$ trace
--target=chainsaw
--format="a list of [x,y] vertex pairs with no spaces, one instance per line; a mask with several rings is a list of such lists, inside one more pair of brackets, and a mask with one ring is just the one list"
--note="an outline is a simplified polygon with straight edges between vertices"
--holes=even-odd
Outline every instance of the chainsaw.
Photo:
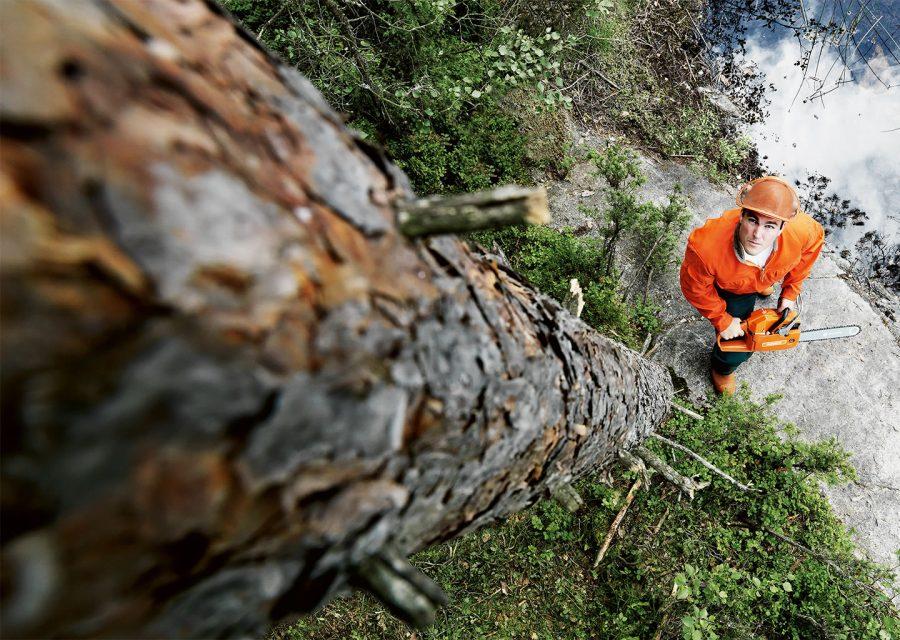
[[776,309],[764,308],[753,311],[747,320],[740,322],[745,335],[729,340],[723,340],[721,336],[717,336],[717,343],[722,352],[755,352],[778,351],[792,348],[803,342],[855,336],[860,332],[860,327],[855,325],[808,330],[800,332],[799,311],[788,307],[779,313]]

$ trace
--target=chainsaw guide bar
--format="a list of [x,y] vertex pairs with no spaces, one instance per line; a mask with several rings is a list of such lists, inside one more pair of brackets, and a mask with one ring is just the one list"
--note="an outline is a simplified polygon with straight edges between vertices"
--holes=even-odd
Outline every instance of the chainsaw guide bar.
[[862,329],[856,325],[823,328],[800,331],[799,312],[789,308],[780,313],[774,309],[756,309],[741,325],[745,335],[734,339],[724,340],[718,335],[717,344],[723,352],[779,351],[792,348],[801,342],[807,342],[856,336]]

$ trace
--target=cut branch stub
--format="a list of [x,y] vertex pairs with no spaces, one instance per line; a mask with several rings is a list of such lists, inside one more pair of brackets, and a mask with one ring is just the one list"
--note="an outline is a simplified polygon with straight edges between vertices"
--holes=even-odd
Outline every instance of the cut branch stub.
[[575,317],[580,317],[585,304],[582,289],[577,278],[571,278],[570,283],[569,290],[563,302],[563,306]]
[[486,191],[452,196],[437,196],[401,202],[397,206],[397,222],[400,232],[407,237],[416,237],[441,234],[455,234],[523,223],[536,224],[547,224],[550,220],[546,191],[543,187],[529,188],[510,185]]
[[367,559],[358,566],[355,573],[358,580],[397,616],[416,628],[426,627],[433,622],[438,607],[448,604],[447,597],[437,584],[407,561],[398,551],[390,546],[386,546],[377,554]]
[[553,498],[569,511],[573,513],[578,511],[584,503],[583,499],[569,482],[561,482],[550,491]]

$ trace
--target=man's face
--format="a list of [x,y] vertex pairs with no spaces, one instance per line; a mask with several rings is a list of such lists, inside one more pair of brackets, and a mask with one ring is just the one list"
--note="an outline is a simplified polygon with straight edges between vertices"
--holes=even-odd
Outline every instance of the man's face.
[[739,240],[745,252],[750,255],[757,255],[772,245],[782,229],[783,221],[752,211],[744,210],[738,230]]

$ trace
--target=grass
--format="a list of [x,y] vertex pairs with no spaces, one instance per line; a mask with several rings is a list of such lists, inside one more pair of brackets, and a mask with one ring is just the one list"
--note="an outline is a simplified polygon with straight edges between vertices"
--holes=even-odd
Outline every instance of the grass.
[[[552,501],[543,501],[499,524],[419,553],[412,561],[442,585],[451,601],[431,628],[415,633],[394,619],[374,599],[360,593],[336,601],[285,631],[284,638],[405,638],[430,639],[687,638],[691,640],[770,638],[868,638],[887,640],[899,637],[900,621],[888,600],[858,585],[888,582],[886,570],[854,558],[853,542],[819,490],[819,482],[844,482],[855,475],[844,453],[832,441],[806,445],[793,438],[794,428],[776,420],[771,405],[776,399],[755,405],[744,391],[734,398],[715,400],[702,422],[677,414],[660,431],[694,450],[759,492],[746,495],[684,455],[649,442],[651,448],[668,459],[681,473],[712,482],[690,503],[657,476],[649,490],[638,493],[604,561],[594,570],[592,560],[635,476],[619,468],[610,486],[599,475],[583,479],[576,486],[587,504],[574,516]],[[769,528],[817,552],[814,557],[766,532]],[[831,559],[844,573],[837,572],[820,558]]]

